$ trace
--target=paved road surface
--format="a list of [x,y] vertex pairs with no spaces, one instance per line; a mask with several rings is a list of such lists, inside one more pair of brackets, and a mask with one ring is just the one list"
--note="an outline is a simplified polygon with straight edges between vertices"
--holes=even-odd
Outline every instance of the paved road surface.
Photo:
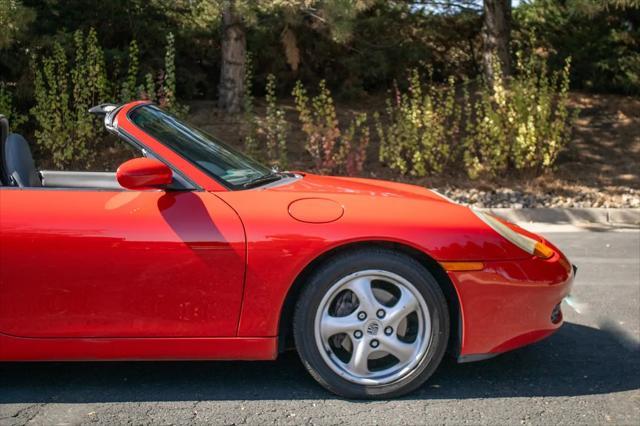
[[480,363],[458,365],[447,359],[423,389],[403,399],[377,402],[357,402],[341,400],[322,390],[305,372],[294,353],[286,355],[274,362],[246,363],[229,362],[153,363],[0,364],[0,425],[27,424],[184,424],[188,423],[249,424],[283,423],[288,424],[414,424],[421,423],[480,424],[640,424],[640,232],[588,232],[546,234],[564,250],[579,267],[574,294],[581,304],[582,315],[565,308],[566,325],[554,336],[533,346]]

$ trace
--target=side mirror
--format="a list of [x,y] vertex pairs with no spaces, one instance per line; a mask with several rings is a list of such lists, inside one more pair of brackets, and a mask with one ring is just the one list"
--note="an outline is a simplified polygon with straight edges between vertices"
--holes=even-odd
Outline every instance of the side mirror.
[[125,162],[119,166],[116,172],[116,177],[119,184],[126,189],[135,190],[141,190],[156,189],[170,184],[173,178],[171,169],[166,165],[158,160],[146,158],[137,158]]

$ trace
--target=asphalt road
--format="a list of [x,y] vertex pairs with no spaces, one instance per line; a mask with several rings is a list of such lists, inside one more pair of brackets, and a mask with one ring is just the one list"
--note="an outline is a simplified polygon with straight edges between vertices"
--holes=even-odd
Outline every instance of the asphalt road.
[[321,388],[306,374],[295,353],[288,354],[273,362],[83,363],[0,364],[0,425],[29,424],[185,424],[189,423],[252,424],[284,423],[289,424],[465,424],[640,424],[640,232],[592,232],[548,233],[548,237],[562,248],[579,267],[574,293],[582,314],[564,306],[566,322],[561,330],[544,342],[484,362],[459,365],[447,359],[427,384],[417,392],[398,400],[370,402],[340,400]]

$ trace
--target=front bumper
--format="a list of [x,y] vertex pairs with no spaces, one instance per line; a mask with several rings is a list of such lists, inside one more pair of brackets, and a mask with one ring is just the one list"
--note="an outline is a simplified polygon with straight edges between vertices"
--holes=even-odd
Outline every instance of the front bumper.
[[484,359],[536,342],[550,335],[562,325],[563,321],[560,304],[565,297],[569,295],[575,274],[575,267],[558,250],[550,259],[542,259],[535,257],[523,260],[485,262],[483,271],[471,271],[448,272],[460,299],[461,335],[458,357],[459,362],[466,362]]

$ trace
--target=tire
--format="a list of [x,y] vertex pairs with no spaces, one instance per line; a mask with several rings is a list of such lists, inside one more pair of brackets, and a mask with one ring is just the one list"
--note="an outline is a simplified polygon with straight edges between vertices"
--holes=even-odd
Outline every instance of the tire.
[[347,252],[337,255],[326,262],[313,274],[299,297],[294,314],[293,333],[298,354],[310,374],[324,387],[335,394],[352,399],[379,399],[396,397],[410,392],[421,386],[433,373],[440,363],[445,352],[449,336],[449,314],[445,298],[437,281],[427,269],[414,259],[391,250],[373,248]]

